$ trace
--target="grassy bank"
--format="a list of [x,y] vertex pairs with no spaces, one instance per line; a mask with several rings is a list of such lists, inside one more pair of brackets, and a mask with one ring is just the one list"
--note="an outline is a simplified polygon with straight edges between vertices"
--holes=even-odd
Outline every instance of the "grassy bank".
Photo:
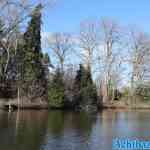
[[150,109],[150,102],[142,101],[144,102],[140,101],[141,102],[137,101],[139,102],[132,104],[130,104],[125,101],[112,101],[114,102],[105,103],[104,102],[102,106],[104,110],[105,109]]

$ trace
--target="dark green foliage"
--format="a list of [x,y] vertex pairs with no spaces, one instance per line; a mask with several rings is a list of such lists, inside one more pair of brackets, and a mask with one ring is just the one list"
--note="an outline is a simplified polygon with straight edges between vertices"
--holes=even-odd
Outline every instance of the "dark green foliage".
[[80,67],[78,71],[77,72],[77,73],[74,84],[74,102],[76,106],[82,105],[80,106],[91,105],[96,105],[97,101],[97,94],[96,87],[93,82],[92,79],[90,71],[90,69],[85,69],[81,64]]
[[44,53],[46,54],[43,54],[43,64],[48,65],[50,64],[50,59],[48,53]]
[[40,6],[41,5],[37,6],[33,12],[32,17],[27,30],[24,35],[24,53],[24,63],[25,75],[24,73],[25,78],[27,81],[31,80],[31,81],[35,79],[36,78],[40,78],[41,76],[41,55],[42,57],[41,48],[41,34],[40,36],[41,28],[41,14],[40,10],[41,10]]
[[42,8],[41,4],[36,7],[31,16],[31,20],[27,29],[27,30],[24,35],[24,48],[23,68],[23,72],[24,90],[25,94],[27,93],[31,98],[38,97],[42,97],[46,95],[46,82],[45,67],[43,66],[42,57],[43,55],[41,49],[41,8]]
[[59,69],[57,69],[56,72],[53,77],[49,84],[48,89],[48,99],[50,107],[59,108],[60,108],[64,107],[65,91],[65,86],[63,80],[63,74],[61,73]]

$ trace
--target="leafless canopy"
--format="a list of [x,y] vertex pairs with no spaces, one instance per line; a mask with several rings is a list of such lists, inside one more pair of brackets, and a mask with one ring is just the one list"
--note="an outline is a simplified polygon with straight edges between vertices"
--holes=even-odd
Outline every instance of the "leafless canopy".
[[[65,63],[68,59],[68,55],[71,53],[72,47],[72,43],[71,36],[70,34],[60,33],[56,33],[52,34],[50,37],[49,35],[48,42],[48,46],[53,54],[54,57],[52,59],[57,66],[57,67],[61,67],[59,68],[63,71]],[[53,59],[54,58],[56,59]]]

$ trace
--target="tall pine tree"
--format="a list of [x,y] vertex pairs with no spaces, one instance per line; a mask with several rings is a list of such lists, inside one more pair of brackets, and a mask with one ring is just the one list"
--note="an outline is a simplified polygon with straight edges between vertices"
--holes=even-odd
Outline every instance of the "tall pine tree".
[[46,86],[47,88],[46,81],[46,77],[44,67],[42,62],[43,56],[41,49],[41,12],[42,6],[40,3],[34,10],[32,14],[31,15],[31,20],[29,23],[27,30],[24,35],[24,49],[23,72],[23,76],[24,86],[23,88],[25,93],[23,94],[27,95],[26,94],[32,99],[34,99],[38,97],[42,98],[46,96],[47,94],[46,90],[47,92]]

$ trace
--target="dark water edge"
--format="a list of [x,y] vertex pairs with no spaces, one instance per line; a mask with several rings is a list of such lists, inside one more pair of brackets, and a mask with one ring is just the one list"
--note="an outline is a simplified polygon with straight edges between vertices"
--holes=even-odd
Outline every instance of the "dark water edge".
[[142,110],[144,111],[136,110],[105,110],[97,112],[75,112],[71,111],[49,110],[23,110],[11,112],[4,111],[0,110],[0,150],[112,150],[112,140],[117,137],[118,138],[129,138],[150,139],[150,111]]

